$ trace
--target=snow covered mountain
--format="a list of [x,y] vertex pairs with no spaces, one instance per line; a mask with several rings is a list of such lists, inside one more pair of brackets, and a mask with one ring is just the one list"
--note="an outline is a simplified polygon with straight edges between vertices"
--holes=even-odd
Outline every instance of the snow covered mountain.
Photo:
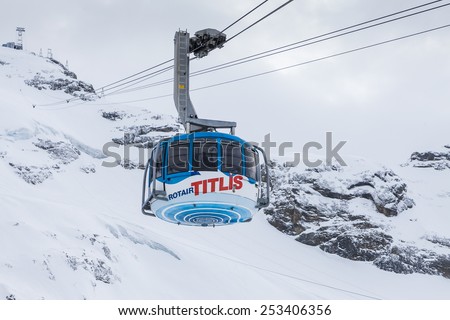
[[[104,103],[96,94],[92,86],[77,79],[75,74],[57,62],[22,51],[0,47],[0,299],[450,299],[450,230],[449,150],[413,153],[410,161],[395,168],[387,168],[359,159],[348,159],[348,167],[335,166],[312,168],[282,166],[281,160],[273,163],[273,204],[264,212],[258,213],[251,223],[219,228],[197,228],[173,225],[140,214],[143,157],[157,139],[180,132],[181,128],[173,116],[152,113],[150,109]],[[123,154],[131,143],[130,160],[124,160]],[[104,152],[107,144],[116,152]]]

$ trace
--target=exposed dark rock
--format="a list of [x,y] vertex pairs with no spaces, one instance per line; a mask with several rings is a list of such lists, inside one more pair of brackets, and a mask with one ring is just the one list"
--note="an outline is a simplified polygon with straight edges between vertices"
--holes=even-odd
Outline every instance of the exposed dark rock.
[[359,221],[351,225],[357,229],[363,230],[368,229],[373,229],[378,228],[380,227],[376,225],[367,221],[362,220],[364,221]]
[[[411,154],[410,161],[414,167],[421,168],[432,168],[436,170],[441,170],[450,169],[450,151],[434,152],[436,151],[427,151],[425,152],[415,152]],[[450,145],[446,145],[445,148],[450,149]]]
[[86,173],[87,174],[92,173],[96,173],[95,165],[87,165],[80,167],[80,170]]
[[123,112],[113,111],[111,112],[102,112],[102,117],[109,120],[113,121],[122,120],[125,116],[126,114]]
[[329,241],[334,238],[336,238],[340,235],[342,231],[345,231],[343,226],[341,227],[334,226],[330,227],[328,226],[326,227],[322,227],[313,232],[304,232],[299,235],[296,240],[304,244],[312,246],[318,246]]
[[124,131],[127,134],[133,134],[137,136],[144,135],[153,132],[174,133],[176,133],[180,131],[180,127],[178,125],[174,124],[169,124],[167,125],[158,126],[150,125],[146,125],[132,126],[119,129],[120,131]]
[[337,165],[331,164],[333,165],[323,165],[315,167],[309,167],[305,169],[305,171],[310,172],[320,173],[327,172],[342,172],[342,167]]
[[407,197],[407,185],[391,170],[386,169],[374,172],[363,172],[358,179],[359,181],[352,183],[348,187],[352,192],[354,196],[370,200],[374,203],[377,211],[389,217],[398,215],[400,213],[414,206],[414,202],[411,198]]
[[9,295],[8,295],[4,298],[7,300],[16,300],[16,299],[15,295],[11,294]]
[[446,256],[441,255],[435,260],[430,262],[430,265],[432,269],[436,269],[438,272],[440,274],[446,278],[450,279],[450,255]]
[[64,79],[60,78],[54,79],[48,79],[43,76],[39,73],[37,73],[32,80],[25,80],[25,83],[30,86],[37,88],[39,90],[61,90],[66,93],[85,101],[90,101],[95,99],[95,91],[92,85],[86,83],[75,79]]
[[339,216],[342,218],[347,221],[367,221],[367,220],[366,216],[362,215],[358,215],[345,213],[345,214]]
[[438,152],[433,152],[430,151],[426,152],[415,152],[411,155],[410,160],[427,161],[447,160],[450,160],[450,153]]
[[393,246],[390,251],[378,257],[374,262],[375,265],[384,270],[391,271],[397,273],[409,274],[410,273],[419,273],[435,275],[441,275],[447,278],[450,278],[450,256],[440,255],[434,252],[428,250],[420,249],[410,246],[403,247]]
[[67,76],[71,78],[76,79],[77,79],[77,75],[73,72],[66,69],[62,72]]
[[105,246],[102,247],[105,257],[109,260],[112,261],[112,257],[110,248],[109,247],[105,245]]
[[73,95],[75,95],[75,91],[76,92],[95,93],[95,91],[92,85],[87,84],[81,81],[75,81],[67,79],[63,79],[59,78],[48,83],[50,89],[53,90],[62,90],[66,93]]
[[[160,140],[167,137],[172,136],[168,133],[177,133],[180,131],[180,127],[175,124],[171,125],[155,126],[149,125],[133,126],[124,128],[119,130],[125,131],[123,137],[119,138],[113,138],[112,141],[120,145],[131,145],[135,147],[142,148],[151,148]],[[159,135],[152,135],[148,136],[149,133],[163,133]]]
[[14,168],[16,173],[26,182],[34,185],[39,184],[43,182],[52,176],[52,168],[48,167],[27,166],[14,164],[13,163],[9,163],[10,166]]
[[365,222],[366,223],[346,224],[338,224],[330,226],[321,227],[314,231],[310,232],[305,232],[299,235],[296,240],[304,244],[315,246],[319,246],[323,251],[335,254],[348,259],[360,261],[373,261],[382,253],[386,252],[392,242],[392,237],[382,232],[378,226]]
[[64,74],[69,77],[74,78],[72,79],[77,79],[77,77],[75,73],[70,71],[61,63],[55,59],[51,58],[50,58],[47,60],[54,64],[56,64],[62,69]]
[[158,136],[153,136],[155,137],[147,136],[137,136],[133,134],[129,135],[126,135],[122,138],[113,138],[112,141],[117,144],[120,145],[124,145],[131,146],[139,148],[143,148],[147,149],[149,148],[153,148],[158,141],[164,137]]
[[374,261],[379,255],[387,250],[392,242],[392,237],[378,230],[370,229],[364,230],[364,232],[360,232],[354,233],[354,229],[342,233],[324,243],[319,246],[323,251],[336,254],[342,257],[359,261]]
[[145,168],[145,164],[136,163],[136,162],[129,160],[126,159],[119,164],[125,169],[131,170],[135,169],[139,169],[144,170]]
[[50,267],[50,262],[49,260],[51,256],[49,254],[44,261],[43,259],[42,266],[44,267],[48,274],[48,278],[53,281],[57,280],[56,279],[56,278]]
[[265,211],[269,216],[268,220],[270,224],[279,230],[289,235],[297,235],[301,233],[306,230],[301,224],[302,214],[298,208],[294,207],[284,207],[282,213],[276,211],[276,209],[271,208]]
[[446,238],[434,236],[431,236],[427,237],[427,240],[431,242],[439,245],[442,246],[450,248],[450,238]]
[[63,164],[67,164],[74,161],[80,157],[81,152],[76,148],[72,145],[63,141],[53,142],[49,140],[44,140],[38,139],[38,142],[35,142],[34,145],[39,148],[45,150],[49,153],[52,158],[57,160]]
[[120,280],[113,273],[111,269],[106,262],[100,259],[92,259],[87,257],[85,252],[83,252],[82,257],[70,256],[66,253],[66,260],[68,264],[72,270],[76,271],[80,268],[85,270],[92,274],[95,280],[108,284],[114,283],[115,280]]
[[61,172],[61,165],[66,165],[78,159],[81,153],[79,150],[69,143],[61,141],[55,142],[48,140],[37,139],[39,140],[32,143],[37,147],[45,151],[49,154],[51,159],[55,160],[54,165],[38,166],[18,164],[10,162],[9,164],[14,170],[16,174],[17,174],[28,183],[34,185],[42,183],[49,178],[56,172]]
[[343,200],[350,200],[356,197],[352,194],[348,194],[337,191],[333,191],[331,188],[322,186],[320,184],[316,183],[312,183],[311,188],[312,186],[312,189],[318,192],[323,196],[327,198]]

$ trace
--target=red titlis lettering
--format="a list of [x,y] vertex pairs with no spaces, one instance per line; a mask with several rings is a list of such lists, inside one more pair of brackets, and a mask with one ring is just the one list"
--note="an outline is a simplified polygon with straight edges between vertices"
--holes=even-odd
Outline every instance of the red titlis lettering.
[[214,178],[192,182],[190,186],[194,188],[194,193],[196,196],[200,194],[205,194],[211,192],[223,191],[232,190],[240,190],[243,186],[243,176],[236,175],[238,176],[229,176],[227,179],[226,177]]

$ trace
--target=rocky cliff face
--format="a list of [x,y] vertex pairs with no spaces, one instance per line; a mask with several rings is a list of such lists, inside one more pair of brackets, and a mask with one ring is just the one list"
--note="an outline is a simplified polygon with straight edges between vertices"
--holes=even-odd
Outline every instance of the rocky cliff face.
[[23,80],[28,85],[36,88],[39,90],[54,90],[52,91],[60,90],[81,100],[86,101],[92,101],[97,98],[96,93],[92,85],[79,80],[77,80],[76,74],[70,71],[58,61],[54,59],[49,59],[48,61],[58,66],[62,72],[56,75],[54,74],[47,74],[43,72],[37,72],[32,79]]
[[[405,241],[392,231],[391,220],[414,206],[416,202],[409,196],[407,184],[391,170],[383,167],[368,169],[364,163],[354,164],[349,167],[327,166],[303,169],[284,167],[278,163],[273,163],[272,191],[273,197],[270,207],[265,210],[269,223],[284,233],[294,236],[297,241],[304,244],[318,247],[323,251],[356,261],[369,261],[381,269],[401,273],[416,273],[436,274],[450,277],[450,255],[441,254],[425,248],[419,248]],[[442,246],[448,247],[448,239],[439,239]]]

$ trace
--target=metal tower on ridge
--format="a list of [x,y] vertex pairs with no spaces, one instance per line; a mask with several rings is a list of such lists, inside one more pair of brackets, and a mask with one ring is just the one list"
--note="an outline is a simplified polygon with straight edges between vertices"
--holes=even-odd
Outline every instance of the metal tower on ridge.
[[18,50],[23,50],[23,32],[25,32],[25,28],[21,27],[17,27],[16,30],[18,34],[18,38],[16,46],[17,51]]
[[189,71],[190,53],[193,53],[196,57],[201,58],[205,56],[211,51],[217,48],[221,48],[226,40],[226,35],[214,29],[207,29],[196,32],[194,37],[190,38],[189,33],[184,31],[179,31],[175,33],[174,76],[174,101],[179,115],[179,119],[184,126],[187,133],[202,131],[213,131],[220,128],[226,128],[230,129],[231,134],[234,134],[236,122],[228,121],[205,119],[199,119],[190,99],[189,90]]

